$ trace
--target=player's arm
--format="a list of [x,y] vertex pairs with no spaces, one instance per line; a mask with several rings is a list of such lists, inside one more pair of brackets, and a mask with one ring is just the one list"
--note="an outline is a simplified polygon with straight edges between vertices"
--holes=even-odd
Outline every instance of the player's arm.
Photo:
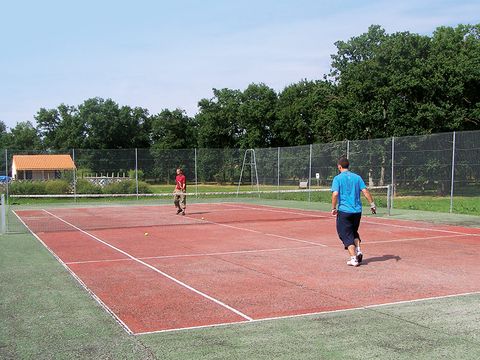
[[372,214],[376,214],[376,205],[375,205],[373,197],[367,188],[364,188],[362,191],[362,192],[366,198],[370,205],[370,207]]
[[331,213],[332,215],[336,215],[338,211],[337,209],[338,197],[338,191],[334,191],[333,193],[332,191],[332,208]]

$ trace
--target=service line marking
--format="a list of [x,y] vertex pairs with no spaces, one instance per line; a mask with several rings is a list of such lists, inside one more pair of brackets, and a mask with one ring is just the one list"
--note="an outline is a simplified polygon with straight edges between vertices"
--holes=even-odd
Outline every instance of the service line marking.
[[[439,229],[428,227],[421,227],[409,225],[404,225],[378,222],[370,220],[366,220],[362,219],[361,223],[374,224],[372,225],[404,228],[414,230],[432,231],[448,233],[455,234],[459,234],[469,236],[476,236],[480,237],[480,234],[476,233],[465,233],[458,231]],[[330,218],[335,221],[335,216],[326,216],[312,215],[300,213],[292,211],[284,210],[277,210],[267,205],[261,205],[261,208],[257,207],[251,207],[244,205],[243,207],[253,210],[266,211],[279,212],[283,212],[308,216],[320,218]],[[393,219],[381,218],[387,221],[413,221],[411,220],[397,219]],[[304,210],[307,211],[318,211],[316,210]],[[369,219],[373,219],[370,216]],[[440,225],[445,225],[444,223]]]
[[[213,256],[225,255],[244,254],[252,254],[266,252],[273,252],[288,251],[314,248],[319,246],[309,246],[292,247],[284,248],[261,249],[253,250],[244,250],[224,252],[204,253],[189,254],[167,255],[163,255],[147,257],[138,257],[138,259],[143,260],[160,259],[181,258],[190,257]],[[121,259],[116,259],[94,260],[80,261],[68,262],[65,264],[81,264],[98,263],[102,263],[122,261],[130,261],[132,260],[123,258]]]

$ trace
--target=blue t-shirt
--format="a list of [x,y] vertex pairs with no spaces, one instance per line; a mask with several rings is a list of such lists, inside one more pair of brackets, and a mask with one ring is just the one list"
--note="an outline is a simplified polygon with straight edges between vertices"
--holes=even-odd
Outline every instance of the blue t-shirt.
[[345,171],[334,177],[332,185],[331,192],[339,192],[338,201],[338,210],[342,212],[351,213],[362,213],[362,206],[360,196],[360,192],[367,187],[366,186],[362,178],[358,175],[349,171]]

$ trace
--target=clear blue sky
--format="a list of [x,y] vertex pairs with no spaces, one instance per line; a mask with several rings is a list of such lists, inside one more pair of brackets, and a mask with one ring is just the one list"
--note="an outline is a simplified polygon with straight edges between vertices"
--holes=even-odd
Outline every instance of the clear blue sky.
[[155,114],[166,108],[170,109],[181,108],[194,116],[200,98],[212,98],[212,88],[244,89],[251,83],[264,83],[278,91],[302,79],[321,79],[330,69],[330,55],[336,52],[334,41],[347,39],[365,32],[371,24],[381,25],[387,32],[406,31],[429,35],[439,26],[455,26],[459,24],[475,24],[480,22],[480,1],[460,0],[455,1],[411,0],[390,1],[368,0],[236,0],[157,0],[83,0],[79,1],[57,0],[1,0],[0,35],[0,120],[11,128],[21,121],[34,121],[34,116],[40,108],[55,108],[62,103],[75,106],[92,97],[111,98],[121,105],[140,106]]

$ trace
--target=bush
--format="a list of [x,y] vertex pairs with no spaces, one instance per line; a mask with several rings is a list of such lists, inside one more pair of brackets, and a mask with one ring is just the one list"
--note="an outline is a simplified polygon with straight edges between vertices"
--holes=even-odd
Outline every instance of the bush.
[[10,194],[15,195],[46,195],[46,182],[40,181],[18,181],[12,181],[9,187]]
[[49,180],[44,182],[45,184],[45,193],[50,195],[54,195],[67,194],[71,193],[71,190],[69,182],[65,180]]
[[[145,176],[144,171],[139,169],[137,172],[138,180],[144,180]],[[128,176],[130,179],[134,179],[136,178],[136,174],[135,170],[129,170],[128,172]]]
[[[134,180],[125,180],[119,182],[113,183],[106,185],[103,189],[103,193],[108,194],[136,194],[136,184]],[[151,186],[144,182],[139,182],[138,187],[140,193],[152,193],[152,191],[150,187]]]
[[78,179],[77,182],[76,189],[76,193],[79,194],[101,194],[102,192],[102,188],[98,185],[94,184],[91,182],[85,179]]
[[150,185],[148,183],[141,181],[139,181],[138,186],[138,190],[140,194],[149,194],[153,193],[153,192]]

